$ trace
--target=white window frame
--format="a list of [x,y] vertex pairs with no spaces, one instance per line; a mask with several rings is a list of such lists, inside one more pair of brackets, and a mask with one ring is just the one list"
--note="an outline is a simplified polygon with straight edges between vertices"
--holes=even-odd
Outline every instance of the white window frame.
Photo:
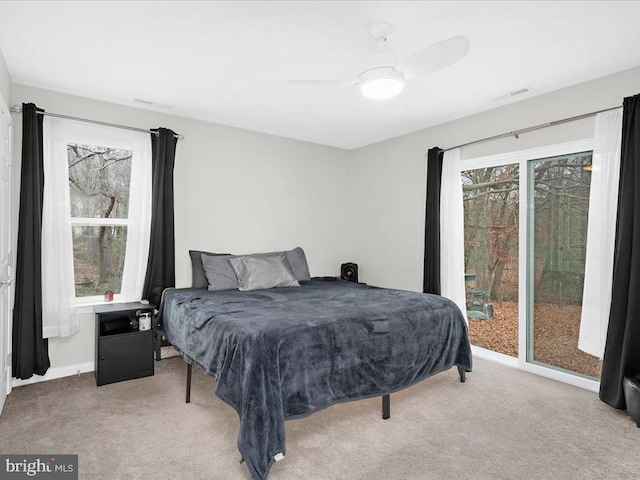
[[[134,151],[134,147],[133,143],[118,137],[119,131],[109,127],[105,127],[76,122],[69,122],[68,133],[66,139],[66,144],[79,144],[96,146]],[[71,217],[71,226],[123,226],[129,228],[130,222],[129,218],[115,218],[111,219],[91,218]],[[98,295],[82,297],[76,297],[76,304],[79,308],[78,313],[88,313],[93,312],[92,306],[97,305],[111,303],[122,301],[122,294],[114,292],[114,296],[113,301],[106,301],[103,295]]]
[[527,189],[528,173],[528,162],[556,156],[565,155],[594,150],[594,139],[587,139],[499,154],[475,158],[461,161],[461,172],[469,170],[513,164],[519,164],[519,221],[518,296],[519,314],[518,358],[473,345],[472,352],[474,356],[492,361],[595,392],[599,391],[600,382],[573,374],[532,363],[527,360],[527,320],[528,302],[533,300],[528,298],[528,289],[529,283],[527,267],[529,246],[528,229],[529,215],[533,207],[529,202]]

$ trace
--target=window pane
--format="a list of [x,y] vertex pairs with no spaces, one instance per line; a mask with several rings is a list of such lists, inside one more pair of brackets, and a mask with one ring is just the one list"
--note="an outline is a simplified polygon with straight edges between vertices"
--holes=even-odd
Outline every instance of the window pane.
[[518,234],[519,202],[519,166],[515,164],[462,171],[464,208],[465,264],[466,296],[470,339],[474,345],[511,356],[518,357]]
[[67,148],[69,165],[69,174],[71,213],[71,217],[90,218],[127,218],[131,170],[132,151],[91,145],[68,144]]
[[122,274],[125,256],[127,229],[123,227],[101,226],[72,226],[76,298],[97,295],[103,295],[107,290],[116,293],[121,293]]
[[530,346],[527,360],[599,378],[602,363],[599,359],[577,349],[579,333],[584,280],[589,199],[591,175],[590,168],[592,156],[590,152],[551,158],[530,162],[530,193],[534,207],[530,230],[533,230],[532,247],[530,251],[530,288],[533,294],[533,307],[530,311]]

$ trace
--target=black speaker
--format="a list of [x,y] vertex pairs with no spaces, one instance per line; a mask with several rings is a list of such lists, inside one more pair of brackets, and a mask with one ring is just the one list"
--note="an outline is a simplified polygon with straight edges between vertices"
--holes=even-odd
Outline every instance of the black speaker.
[[348,262],[341,265],[341,279],[358,283],[358,265],[355,263]]
[[[103,336],[112,335],[131,332],[133,330],[133,319],[126,316],[120,317],[100,322],[100,335]],[[137,325],[137,318],[136,323]]]

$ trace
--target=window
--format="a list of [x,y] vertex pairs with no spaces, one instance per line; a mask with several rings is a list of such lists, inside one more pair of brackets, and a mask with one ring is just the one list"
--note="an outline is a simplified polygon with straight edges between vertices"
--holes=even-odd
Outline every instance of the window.
[[51,296],[51,303],[69,298],[72,305],[90,305],[103,302],[105,293],[113,292],[115,301],[126,302],[140,301],[143,288],[148,255],[151,213],[151,138],[149,134],[47,117],[45,152],[52,170],[48,172],[49,188],[45,187],[47,214],[43,219],[49,238],[46,259],[47,285],[60,284],[60,291]]
[[43,121],[43,163],[45,179],[42,222],[42,273],[43,333],[46,338],[71,335],[78,330],[77,308],[104,302],[105,291],[112,291],[117,302],[141,301],[148,256],[151,209],[151,139],[148,134],[78,122],[46,115]]
[[67,143],[67,152],[69,167],[69,181],[75,287],[76,298],[100,296],[109,291],[119,294],[121,290],[127,240],[127,232],[133,151],[128,149],[78,143]]

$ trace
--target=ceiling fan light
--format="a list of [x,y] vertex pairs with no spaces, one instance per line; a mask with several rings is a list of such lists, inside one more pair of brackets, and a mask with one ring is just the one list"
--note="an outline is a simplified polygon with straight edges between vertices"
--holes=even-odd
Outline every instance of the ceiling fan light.
[[360,76],[360,80],[359,87],[362,94],[368,98],[378,100],[388,99],[397,96],[404,88],[406,83],[404,77],[393,68],[385,67],[371,69]]
[[404,89],[405,83],[398,79],[375,79],[367,82],[363,82],[360,86],[361,93],[367,98],[380,100],[394,97],[400,93]]

